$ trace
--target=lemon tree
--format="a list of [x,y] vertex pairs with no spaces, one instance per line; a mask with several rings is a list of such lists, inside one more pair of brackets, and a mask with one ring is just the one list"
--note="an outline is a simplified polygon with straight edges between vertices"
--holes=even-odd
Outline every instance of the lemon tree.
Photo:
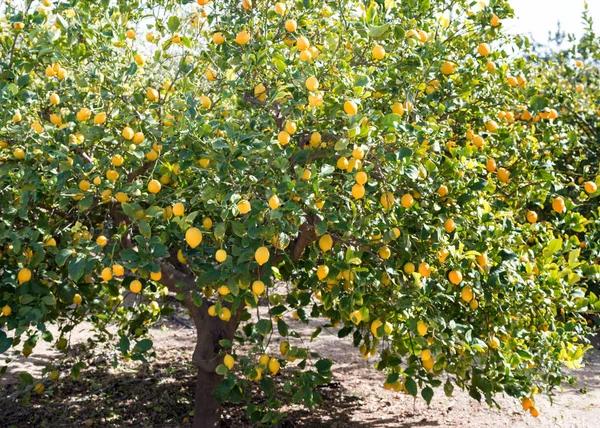
[[[251,421],[276,423],[283,401],[315,406],[323,400],[314,387],[330,381],[332,362],[316,355],[294,325],[315,325],[312,339],[326,329],[351,338],[360,352],[388,376],[383,387],[431,401],[437,386],[450,396],[456,386],[469,390],[471,397],[495,405],[494,394],[504,392],[522,401],[523,408],[536,417],[535,393],[549,391],[568,378],[563,368],[579,366],[586,348],[587,315],[598,310],[597,297],[586,288],[597,277],[596,252],[585,246],[597,232],[597,166],[587,167],[594,125],[579,126],[571,114],[596,102],[591,94],[584,101],[551,78],[569,68],[571,82],[595,77],[592,66],[571,70],[569,56],[558,65],[526,58],[528,39],[506,35],[502,22],[514,14],[508,2],[356,1],[118,1],[2,4],[0,27],[0,118],[0,274],[0,353],[30,355],[40,339],[66,350],[70,331],[84,319],[98,326],[98,339],[119,348],[122,358],[145,361],[152,348],[147,327],[170,311],[164,297],[170,293],[188,308],[198,331],[193,363],[198,369],[194,425],[216,426],[221,402],[245,403]],[[42,393],[58,376],[50,365],[41,380],[22,374],[27,392]],[[597,50],[582,48],[577,57],[591,62]],[[564,173],[571,157],[577,160],[574,174]],[[46,329],[51,322],[59,325],[58,336]],[[107,332],[108,324],[119,325],[117,336]],[[71,375],[78,378],[83,362],[73,367]]]

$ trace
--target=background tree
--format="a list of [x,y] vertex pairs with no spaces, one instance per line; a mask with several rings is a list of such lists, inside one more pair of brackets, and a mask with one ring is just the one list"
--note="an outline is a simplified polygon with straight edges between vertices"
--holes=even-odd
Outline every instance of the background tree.
[[[513,13],[506,0],[473,7],[465,0],[251,2],[198,0],[198,4],[164,0],[110,2],[106,0],[2,5],[0,97],[1,284],[0,351],[30,354],[40,338],[66,350],[69,331],[84,319],[97,325],[98,340],[115,343],[123,357],[144,361],[153,343],[144,337],[149,324],[168,313],[164,298],[169,292],[187,306],[197,328],[197,345],[192,359],[198,370],[194,424],[216,426],[220,401],[246,402],[251,420],[273,423],[283,400],[314,406],[322,400],[313,387],[329,380],[331,362],[317,356],[286,321],[288,315],[308,323],[310,318],[326,318],[325,328],[336,328],[340,337],[352,334],[355,346],[389,374],[385,386],[430,400],[443,375],[448,396],[456,385],[492,405],[498,391],[522,399],[524,409],[538,415],[532,395],[550,390],[567,378],[562,366],[580,364],[590,331],[584,314],[600,308],[595,294],[586,295],[586,279],[599,272],[581,250],[598,228],[598,210],[580,211],[597,201],[598,170],[586,167],[590,151],[572,117],[555,85],[536,75],[549,64],[530,64],[522,58],[529,41],[505,35],[500,21]],[[563,170],[565,152],[578,159],[576,185]],[[264,397],[259,407],[248,383],[258,381]],[[49,382],[21,376],[39,394]],[[48,323],[59,323],[58,338],[45,329]],[[119,326],[117,339],[105,328],[114,322]],[[273,344],[275,334],[284,338],[278,351]],[[129,293],[135,304],[122,304]],[[280,381],[281,368],[291,375]]]

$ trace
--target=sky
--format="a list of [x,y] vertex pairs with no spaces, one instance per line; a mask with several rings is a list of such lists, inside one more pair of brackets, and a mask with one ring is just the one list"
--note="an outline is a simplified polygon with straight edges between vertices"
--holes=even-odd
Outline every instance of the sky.
[[[511,32],[515,34],[523,34],[528,36],[541,43],[545,43],[548,38],[548,31],[554,32],[557,27],[557,22],[560,21],[562,30],[568,33],[573,33],[577,36],[581,36],[584,28],[581,18],[581,14],[584,6],[584,0],[514,0],[509,2],[515,11],[515,19],[504,22],[506,28]],[[600,33],[600,0],[587,0],[589,10],[594,22],[594,29],[597,34]]]

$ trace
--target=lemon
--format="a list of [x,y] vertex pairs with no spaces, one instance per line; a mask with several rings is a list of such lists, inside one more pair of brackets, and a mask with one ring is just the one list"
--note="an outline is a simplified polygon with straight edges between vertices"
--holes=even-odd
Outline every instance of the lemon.
[[32,271],[28,268],[22,268],[18,273],[18,280],[19,284],[22,284],[31,280],[32,276]]
[[329,269],[327,265],[319,265],[317,269],[317,275],[318,279],[322,281],[323,280],[327,277],[329,273]]
[[162,277],[162,275],[161,271],[157,271],[159,272],[150,272],[150,276],[151,280],[156,281],[160,281]]
[[268,368],[270,372],[274,375],[275,375],[279,372],[280,368],[280,364],[278,360],[274,358],[270,358],[268,365]]
[[455,285],[457,285],[461,283],[463,279],[463,277],[460,271],[454,270],[453,270],[449,272],[448,277],[451,283]]
[[426,323],[423,321],[418,321],[417,326],[417,331],[419,335],[424,336],[426,335],[428,331],[428,327]]
[[186,231],[185,239],[188,244],[191,248],[196,248],[202,241],[202,232],[198,229],[194,227],[190,228]]
[[379,337],[377,333],[377,331],[383,324],[383,322],[378,319],[375,319],[371,324],[370,328],[372,333],[374,337]]
[[467,285],[463,287],[461,291],[461,295],[462,299],[466,302],[471,302],[473,299],[473,292],[472,288],[468,285]]
[[153,194],[157,194],[161,189],[162,185],[161,184],[158,180],[154,179],[152,179],[148,184],[148,186],[147,187],[149,192]]
[[230,355],[228,354],[224,356],[223,363],[226,367],[230,370],[234,367],[235,361],[233,357]]
[[140,292],[142,288],[142,285],[140,281],[138,280],[134,280],[130,283],[129,288],[132,293],[136,293],[136,294]]
[[270,255],[268,248],[262,246],[258,248],[257,248],[255,252],[255,259],[260,266],[264,265],[269,259]]
[[251,209],[251,205],[249,201],[242,199],[244,200],[240,200],[237,205],[239,213],[243,215],[248,213]]
[[110,281],[113,277],[113,274],[111,268],[107,267],[105,267],[101,272],[101,276],[104,281],[106,282]]
[[185,208],[184,204],[180,202],[176,202],[172,207],[173,215],[177,216],[181,216],[184,214]]
[[333,240],[331,236],[328,234],[324,234],[319,240],[318,244],[320,249],[324,252],[328,251],[332,248],[333,244]]
[[225,250],[220,249],[218,250],[217,250],[215,255],[215,259],[220,263],[224,262],[227,258],[227,254]]

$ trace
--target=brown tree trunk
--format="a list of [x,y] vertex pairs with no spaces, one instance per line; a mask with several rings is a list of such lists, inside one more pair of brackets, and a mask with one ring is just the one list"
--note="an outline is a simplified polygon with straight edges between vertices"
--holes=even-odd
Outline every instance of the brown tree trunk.
[[198,367],[193,424],[194,428],[211,428],[220,426],[221,403],[214,398],[213,391],[223,378],[216,373],[216,369],[222,362],[225,351],[219,342],[224,339],[232,340],[237,327],[238,321],[242,308],[238,308],[236,312],[229,321],[225,322],[216,317],[208,316],[208,305],[205,301],[201,307],[197,307],[188,296],[187,304],[195,324],[197,335],[197,340],[192,359],[193,364]]
[[196,384],[195,401],[193,423],[193,428],[214,428],[220,426],[220,418],[221,404],[214,398],[213,393],[214,388],[218,385],[222,378],[221,376],[213,372],[211,373],[199,368]]

